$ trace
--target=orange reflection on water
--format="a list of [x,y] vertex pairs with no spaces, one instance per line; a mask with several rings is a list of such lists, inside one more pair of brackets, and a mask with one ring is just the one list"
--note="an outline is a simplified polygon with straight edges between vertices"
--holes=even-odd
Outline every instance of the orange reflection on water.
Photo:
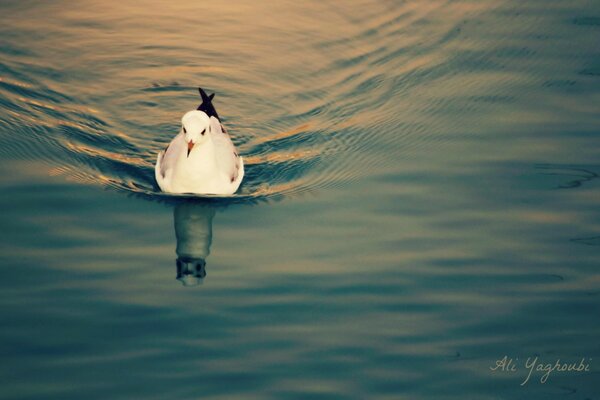
[[276,133],[272,135],[268,136],[263,136],[256,139],[253,142],[254,145],[257,145],[286,138],[291,137],[300,133],[307,131],[310,127],[311,123],[306,123],[286,131]]

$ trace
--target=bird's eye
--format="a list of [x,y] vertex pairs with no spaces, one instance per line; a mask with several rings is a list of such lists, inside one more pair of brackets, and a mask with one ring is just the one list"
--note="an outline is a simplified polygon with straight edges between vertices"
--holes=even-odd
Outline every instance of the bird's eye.
[[200,133],[203,135],[205,134],[206,128]]
[[187,133],[186,129],[187,128],[183,127],[183,132],[186,133]]

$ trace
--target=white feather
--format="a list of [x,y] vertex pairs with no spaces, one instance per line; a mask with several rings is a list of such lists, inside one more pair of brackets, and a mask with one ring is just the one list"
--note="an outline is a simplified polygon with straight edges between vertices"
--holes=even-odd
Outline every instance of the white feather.
[[[161,151],[158,155],[155,170],[155,176],[158,184],[162,191],[173,193],[218,194],[224,195],[235,193],[243,180],[244,172],[243,158],[238,154],[228,134],[223,131],[220,121],[214,117],[209,118],[203,111],[189,111],[182,120],[189,126],[187,134],[182,130],[171,142],[165,151]],[[188,140],[195,143],[188,156]],[[198,131],[190,134],[190,130]]]

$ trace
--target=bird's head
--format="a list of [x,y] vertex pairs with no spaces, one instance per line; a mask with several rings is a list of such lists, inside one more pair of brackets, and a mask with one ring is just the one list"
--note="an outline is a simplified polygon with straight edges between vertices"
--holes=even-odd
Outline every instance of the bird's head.
[[194,110],[186,113],[182,119],[182,130],[188,147],[187,152],[188,157],[194,147],[203,143],[208,140],[210,131],[211,133],[210,119],[206,113],[202,111]]

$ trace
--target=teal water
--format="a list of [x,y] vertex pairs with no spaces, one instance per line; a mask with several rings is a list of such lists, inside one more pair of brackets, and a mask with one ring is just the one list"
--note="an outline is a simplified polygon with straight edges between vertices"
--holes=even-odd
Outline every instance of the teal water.
[[[27,0],[0,3],[0,322],[0,397],[10,399],[552,399],[598,399],[600,362],[600,178],[600,9],[595,1],[445,1],[263,2],[235,1],[217,5],[190,1],[46,2]],[[246,178],[238,195],[231,199],[184,199],[157,193],[152,171],[156,154],[176,133],[182,113],[197,106],[197,86],[216,92],[215,105],[246,162]],[[553,372],[544,384],[537,373],[523,386],[528,356],[546,363],[587,361],[590,371]],[[489,369],[505,356],[515,359],[516,372]]]

